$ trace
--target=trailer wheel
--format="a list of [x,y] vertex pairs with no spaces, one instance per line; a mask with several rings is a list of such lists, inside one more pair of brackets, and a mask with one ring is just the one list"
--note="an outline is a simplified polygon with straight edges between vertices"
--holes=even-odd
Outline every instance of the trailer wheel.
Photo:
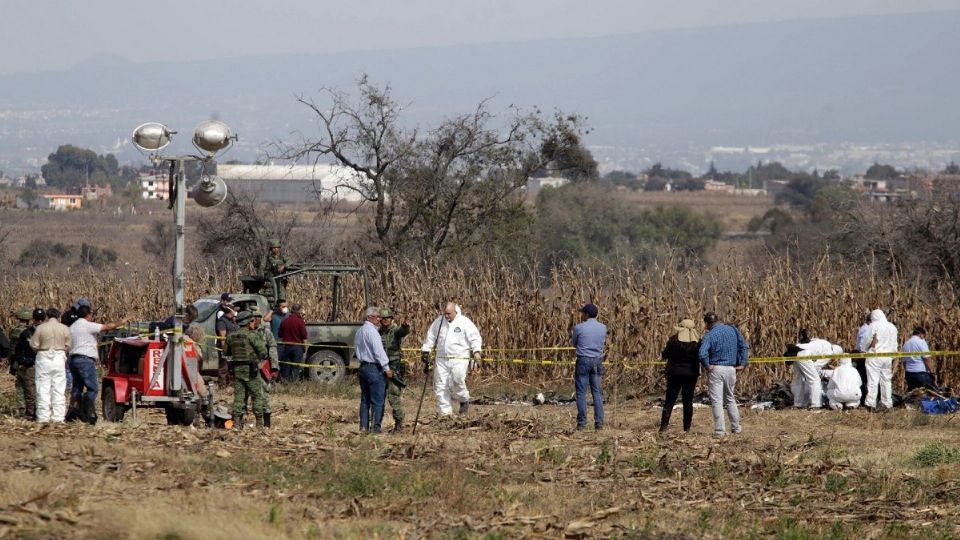
[[102,415],[104,420],[108,422],[122,422],[124,416],[126,411],[127,407],[116,402],[116,396],[114,387],[111,384],[103,387],[102,396]]
[[344,378],[346,371],[346,365],[342,357],[335,351],[325,349],[318,351],[309,357],[307,363],[311,365],[307,370],[307,374],[310,380],[324,383],[330,385],[336,384]]

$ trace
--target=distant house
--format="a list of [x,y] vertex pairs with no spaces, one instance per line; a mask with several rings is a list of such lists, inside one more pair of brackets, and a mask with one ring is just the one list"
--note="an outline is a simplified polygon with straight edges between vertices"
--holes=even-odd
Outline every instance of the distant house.
[[734,193],[735,187],[734,185],[716,181],[712,180],[707,180],[704,184],[704,190],[714,192]]
[[79,195],[51,194],[45,194],[41,196],[46,202],[46,208],[54,210],[62,210],[81,209],[83,197]]
[[152,200],[167,200],[169,195],[169,180],[167,175],[163,173],[151,173],[140,173],[139,178],[142,198]]
[[530,177],[527,181],[526,188],[529,193],[536,193],[545,187],[557,188],[561,187],[569,183],[569,179],[555,175],[550,176],[540,177]]
[[84,199],[89,201],[111,197],[113,194],[111,184],[105,184],[101,186],[95,185],[85,185],[81,190],[81,194]]

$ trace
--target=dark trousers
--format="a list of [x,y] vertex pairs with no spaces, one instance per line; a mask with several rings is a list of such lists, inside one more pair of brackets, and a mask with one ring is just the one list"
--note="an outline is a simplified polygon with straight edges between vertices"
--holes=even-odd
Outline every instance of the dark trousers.
[[589,358],[585,357],[577,357],[575,369],[575,383],[577,410],[577,426],[582,427],[586,425],[586,390],[589,385],[593,399],[594,419],[595,427],[601,427],[604,422],[603,399],[601,385],[603,370],[602,357]]
[[304,346],[300,345],[293,345],[285,344],[278,353],[283,355],[279,357],[280,365],[280,373],[281,379],[285,382],[295,382],[300,380],[303,367],[290,364],[302,364],[304,360]]
[[83,355],[71,355],[68,362],[69,371],[73,379],[73,384],[71,387],[71,396],[72,400],[78,400],[82,397],[95,402],[99,388],[97,371],[94,359]]
[[660,429],[665,430],[669,424],[670,417],[678,396],[682,393],[683,421],[683,431],[689,431],[692,423],[694,390],[698,380],[698,375],[687,376],[679,375],[671,375],[667,374],[667,389],[662,412]]
[[938,392],[939,390],[934,383],[931,373],[925,371],[923,372],[905,372],[905,379],[907,386],[907,392],[917,388],[927,388]]
[[386,387],[386,379],[378,364],[367,362],[362,362],[359,371],[359,379],[361,391],[360,412],[360,430],[381,433],[381,424],[384,412],[384,406]]
[[865,365],[865,358],[853,358],[853,364],[861,379],[861,398],[860,402],[861,406],[865,404],[867,393],[867,377]]

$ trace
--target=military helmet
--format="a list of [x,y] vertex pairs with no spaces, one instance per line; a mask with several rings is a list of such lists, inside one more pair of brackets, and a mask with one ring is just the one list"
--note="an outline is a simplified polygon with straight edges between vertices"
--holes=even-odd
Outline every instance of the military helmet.
[[279,248],[281,247],[281,243],[279,239],[275,238],[272,238],[268,240],[269,246],[271,248]]
[[253,314],[249,311],[243,311],[236,315],[236,323],[240,326],[244,326],[250,322],[253,318]]
[[263,314],[260,311],[259,305],[253,304],[254,305],[250,305],[247,309],[251,314],[254,317],[262,317]]
[[389,308],[383,307],[385,308],[381,308],[379,314],[381,318],[392,318],[394,315],[393,311]]
[[32,316],[32,309],[25,307],[19,307],[15,313],[16,318],[21,321],[27,321],[31,320]]

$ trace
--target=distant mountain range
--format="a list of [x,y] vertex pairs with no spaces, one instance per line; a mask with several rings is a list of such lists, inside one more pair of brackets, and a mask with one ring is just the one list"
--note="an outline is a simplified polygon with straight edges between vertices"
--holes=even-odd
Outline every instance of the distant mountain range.
[[[513,104],[523,107],[557,108],[586,116],[592,129],[585,142],[599,149],[614,148],[641,161],[674,155],[678,161],[701,163],[708,147],[858,143],[867,144],[917,142],[949,145],[960,139],[960,68],[960,11],[934,13],[794,21],[570,39],[559,36],[553,40],[329,54],[278,55],[195,62],[131,63],[112,56],[95,57],[69,70],[0,76],[0,169],[16,170],[37,166],[60,144],[69,143],[117,153],[121,160],[140,159],[127,142],[131,130],[142,121],[157,120],[188,134],[199,121],[213,115],[229,123],[242,138],[231,159],[254,159],[262,143],[301,130],[314,130],[309,111],[295,102],[295,93],[313,97],[321,86],[349,90],[363,72],[378,84],[390,83],[396,99],[409,104],[407,121],[427,125],[445,116],[470,110],[482,99],[491,97],[494,111]],[[225,29],[236,39],[259,28]]]

